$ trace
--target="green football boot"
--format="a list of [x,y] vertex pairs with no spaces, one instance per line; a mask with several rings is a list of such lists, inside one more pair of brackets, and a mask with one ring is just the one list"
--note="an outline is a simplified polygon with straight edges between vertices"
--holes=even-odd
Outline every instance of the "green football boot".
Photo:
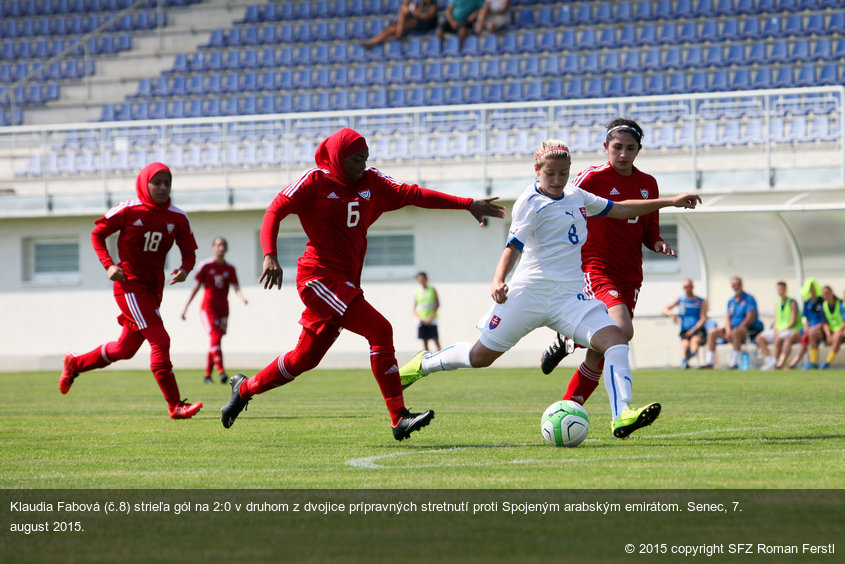
[[612,433],[616,438],[625,439],[633,432],[638,429],[650,425],[656,420],[660,413],[662,406],[658,403],[652,403],[638,409],[632,406],[624,409],[617,419],[612,422],[611,427]]
[[422,371],[421,365],[422,359],[431,354],[429,351],[423,350],[413,357],[413,359],[399,369],[400,379],[403,390],[425,376]]

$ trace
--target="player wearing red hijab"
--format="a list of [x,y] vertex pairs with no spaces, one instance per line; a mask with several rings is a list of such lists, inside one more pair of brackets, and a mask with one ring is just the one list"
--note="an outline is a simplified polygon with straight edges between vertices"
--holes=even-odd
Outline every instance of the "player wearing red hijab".
[[276,241],[280,222],[290,214],[296,214],[308,238],[305,252],[299,260],[296,279],[297,290],[305,306],[300,322],[303,328],[295,349],[280,356],[250,379],[240,374],[231,378],[232,396],[222,410],[223,427],[229,428],[253,396],[291,382],[299,375],[316,367],[337,338],[343,328],[366,338],[369,343],[371,367],[391,417],[394,439],[403,440],[413,432],[429,424],[434,415],[433,410],[411,414],[405,407],[393,345],[393,334],[391,324],[364,298],[360,283],[366,249],[368,229],[383,213],[411,205],[431,209],[466,209],[480,222],[485,216],[504,217],[504,208],[492,203],[495,198],[477,200],[462,198],[398,182],[365,164],[369,156],[366,140],[355,131],[345,128],[335,132],[321,143],[315,156],[317,167],[309,170],[279,193],[266,210],[260,236],[265,257],[260,281],[267,290],[276,285],[281,288],[283,273],[277,259]]
[[[76,377],[83,372],[105,367],[115,361],[132,358],[146,339],[151,347],[151,369],[169,407],[171,419],[189,419],[201,409],[202,402],[191,404],[181,400],[170,358],[170,338],[164,327],[159,311],[164,283],[165,257],[175,241],[180,250],[182,262],[180,267],[170,272],[170,284],[184,281],[195,263],[196,244],[187,214],[171,204],[170,196],[172,176],[167,166],[156,162],[143,167],[136,180],[137,199],[120,203],[95,222],[91,238],[93,247],[114,285],[114,295],[121,312],[117,319],[123,330],[117,341],[106,343],[83,355],[66,354],[59,384],[61,394],[67,394]],[[115,264],[106,246],[107,236],[119,231],[117,245],[120,262]]]

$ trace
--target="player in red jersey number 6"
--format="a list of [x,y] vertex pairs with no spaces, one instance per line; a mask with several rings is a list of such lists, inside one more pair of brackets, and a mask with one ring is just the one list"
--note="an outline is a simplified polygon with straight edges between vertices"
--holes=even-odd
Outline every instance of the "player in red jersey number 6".
[[364,298],[360,283],[366,250],[368,229],[383,213],[408,206],[436,209],[465,209],[480,223],[486,217],[504,217],[504,208],[492,202],[497,198],[476,200],[458,197],[399,182],[366,165],[369,154],[366,139],[354,131],[345,127],[332,134],[319,145],[315,157],[317,165],[280,192],[266,210],[260,236],[265,257],[260,281],[266,289],[282,286],[283,272],[277,258],[277,238],[280,222],[290,214],[296,214],[308,238],[304,254],[298,261],[296,287],[305,309],[300,320],[302,330],[296,348],[280,356],[250,379],[238,374],[231,379],[232,397],[222,409],[222,425],[228,429],[253,396],[292,382],[297,376],[316,367],[344,328],[366,338],[369,344],[371,367],[390,414],[394,438],[401,441],[430,422],[435,412],[410,413],[405,406],[394,350],[392,325]]
[[[91,237],[93,247],[113,284],[115,299],[121,311],[118,321],[123,330],[117,341],[106,343],[83,355],[66,354],[59,384],[61,394],[67,394],[76,377],[81,373],[107,366],[115,361],[132,358],[146,339],[151,350],[151,369],[169,407],[171,419],[189,419],[203,407],[201,402],[191,404],[181,400],[170,357],[170,339],[159,312],[164,284],[165,257],[174,243],[179,247],[182,260],[180,267],[170,272],[170,285],[184,281],[195,264],[197,247],[187,214],[170,203],[172,175],[167,166],[161,163],[151,163],[142,169],[136,180],[136,192],[139,199],[120,203],[95,222],[96,226]],[[107,236],[119,231],[117,246],[120,262],[115,264],[106,246]]]

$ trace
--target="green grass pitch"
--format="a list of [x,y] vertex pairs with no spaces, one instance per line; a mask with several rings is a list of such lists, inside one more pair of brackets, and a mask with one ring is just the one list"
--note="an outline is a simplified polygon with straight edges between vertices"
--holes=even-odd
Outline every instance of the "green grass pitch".
[[58,373],[8,373],[0,375],[6,392],[1,408],[3,457],[0,489],[96,488],[284,488],[401,489],[405,488],[676,489],[837,489],[845,485],[845,437],[841,423],[841,407],[845,401],[845,375],[842,371],[802,372],[639,370],[634,373],[634,402],[660,401],[664,410],[656,423],[623,441],[611,438],[607,396],[602,385],[585,406],[592,420],[589,437],[575,449],[549,447],[540,436],[539,419],[545,408],[559,398],[572,370],[565,367],[546,377],[537,368],[469,370],[435,374],[406,390],[406,404],[414,410],[435,409],[433,424],[400,443],[392,439],[387,412],[371,373],[363,370],[318,370],[300,377],[293,383],[255,398],[230,430],[222,429],[219,410],[230,394],[229,386],[202,384],[199,371],[180,371],[177,375],[183,396],[206,405],[192,421],[172,421],[150,372],[109,370],[80,375],[67,397],[58,392]]

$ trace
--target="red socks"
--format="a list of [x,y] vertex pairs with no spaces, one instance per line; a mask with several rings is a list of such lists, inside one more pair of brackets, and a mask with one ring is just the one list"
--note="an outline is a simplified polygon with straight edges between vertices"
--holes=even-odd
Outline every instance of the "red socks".
[[593,372],[584,362],[578,367],[572,377],[565,393],[561,399],[575,401],[583,405],[595,390],[598,387],[604,362],[603,358],[598,372]]

